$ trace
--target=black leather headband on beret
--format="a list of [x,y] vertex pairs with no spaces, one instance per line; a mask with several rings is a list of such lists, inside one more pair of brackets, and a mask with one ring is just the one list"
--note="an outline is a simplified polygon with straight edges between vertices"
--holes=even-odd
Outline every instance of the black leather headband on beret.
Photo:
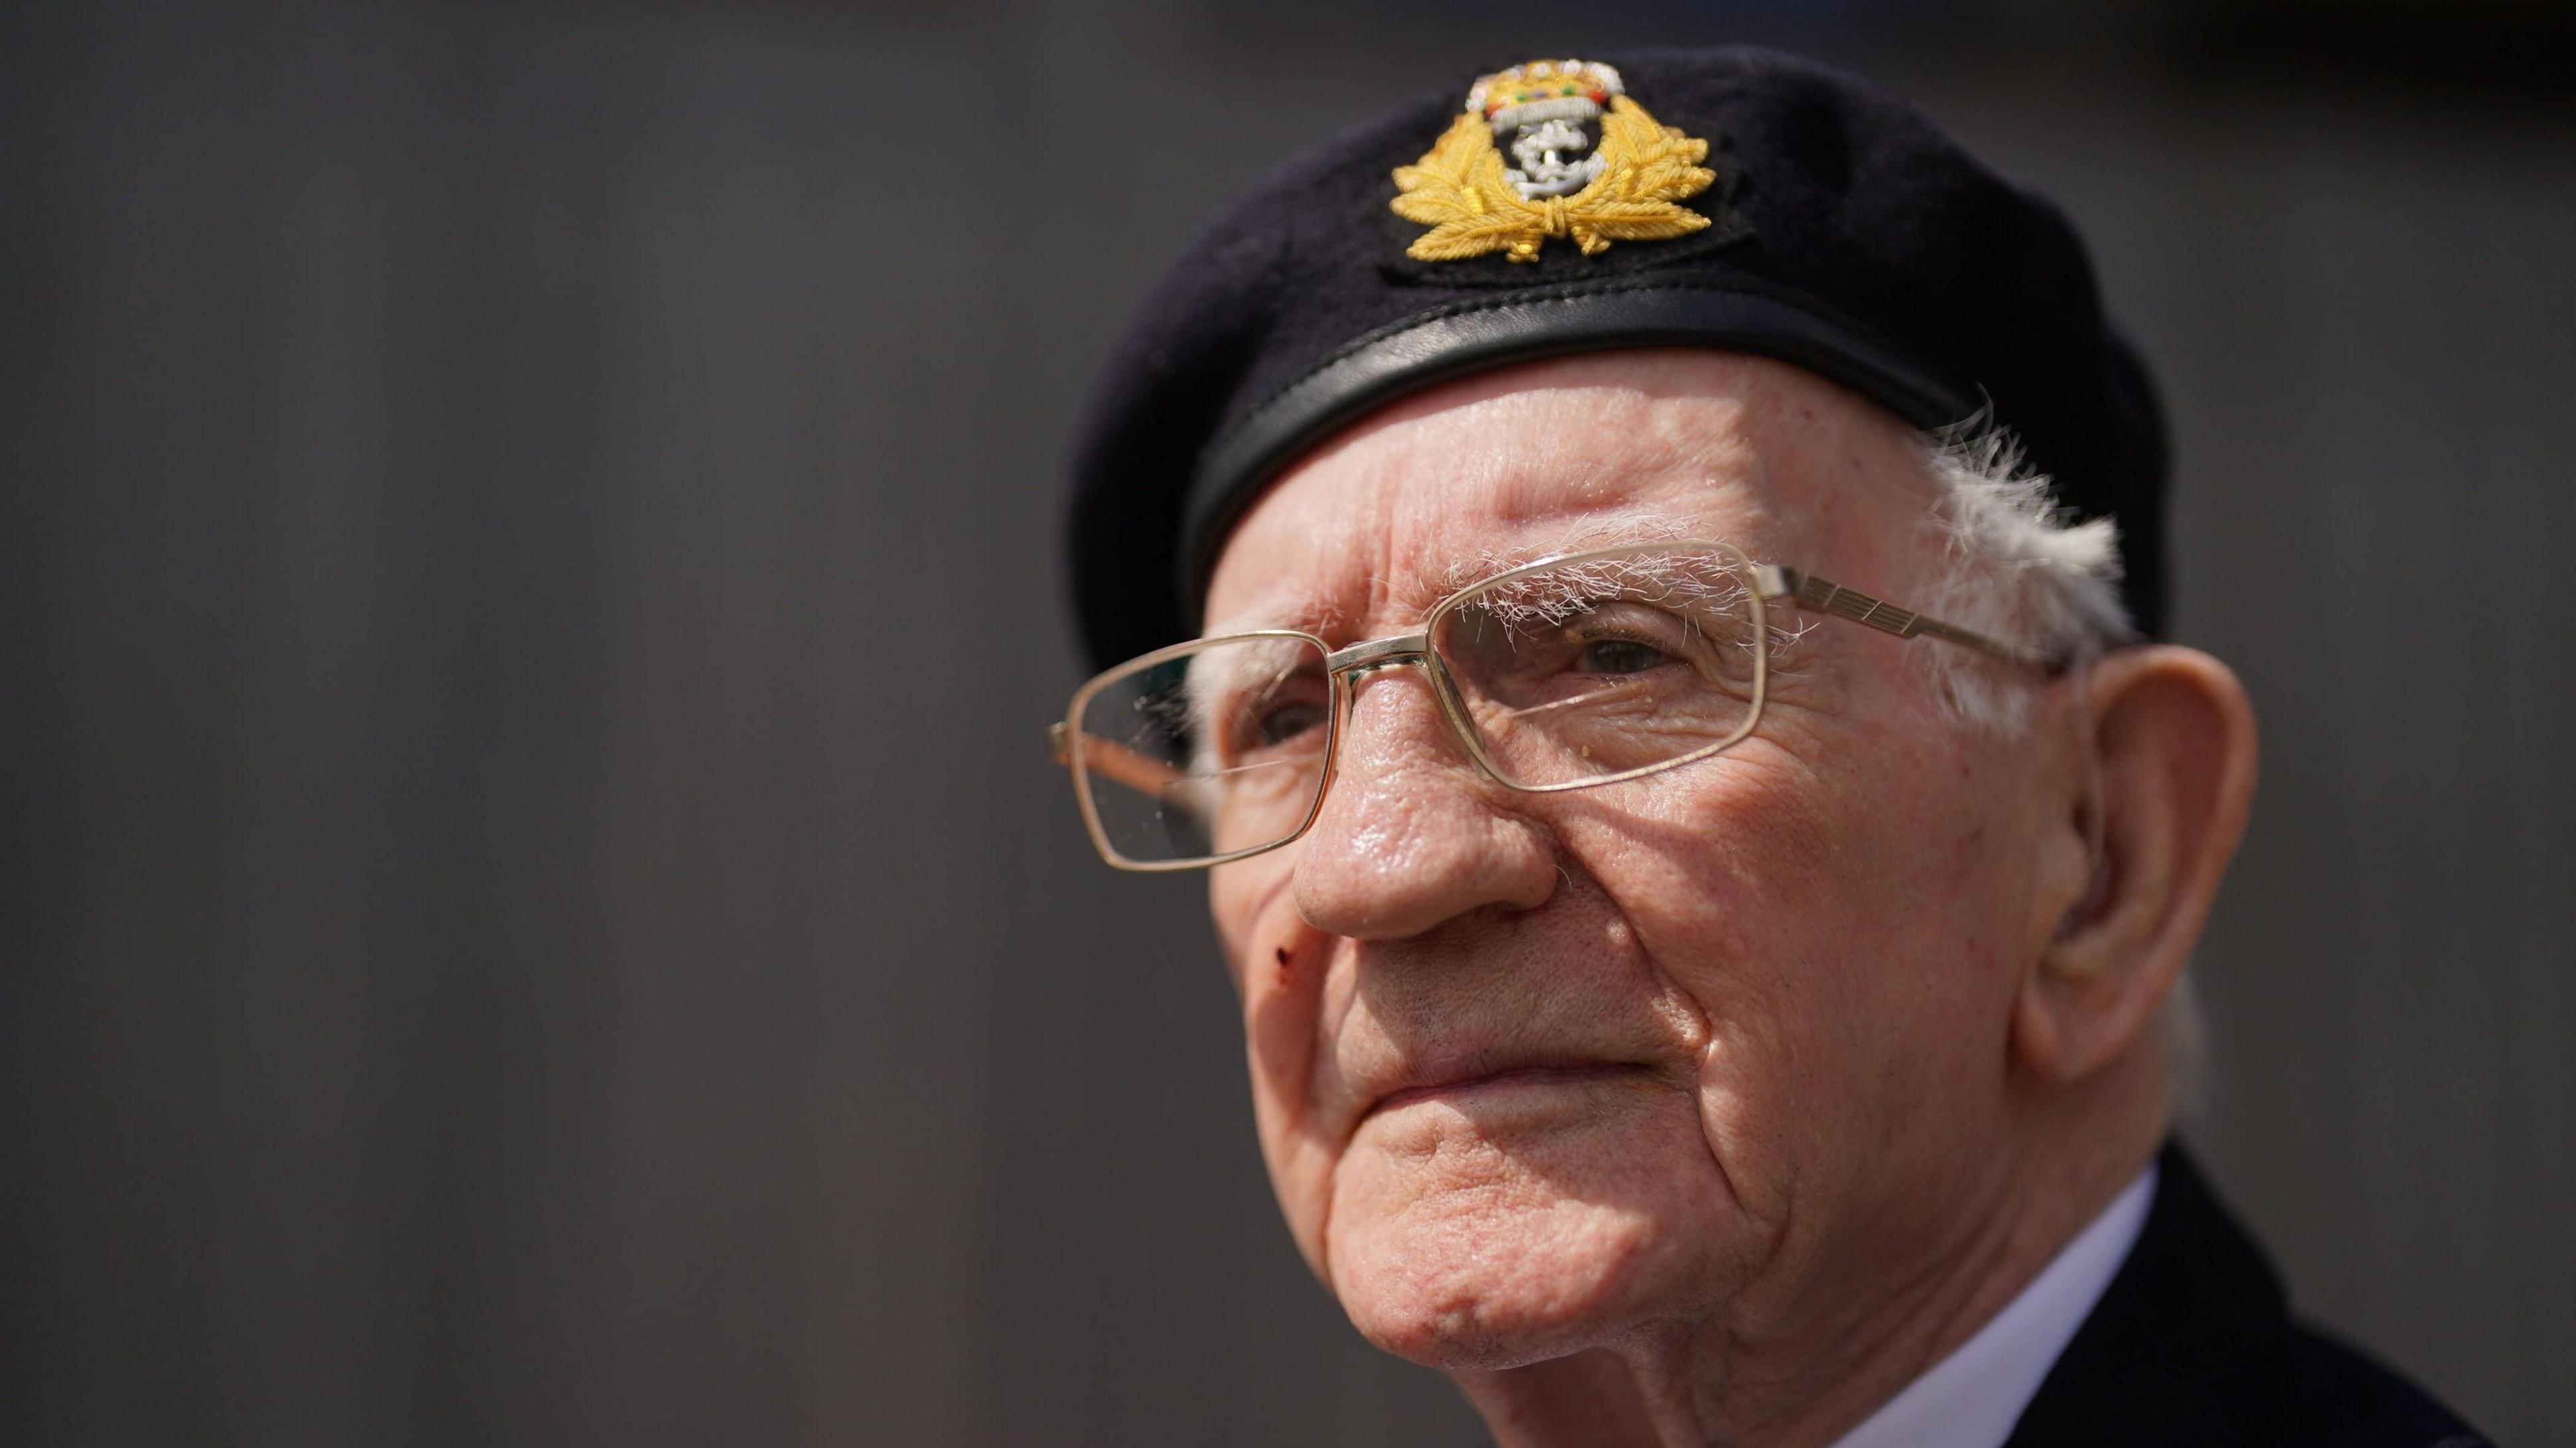
[[1703,344],[1779,358],[1825,377],[1928,429],[1992,408],[2075,515],[2119,519],[2128,608],[2149,635],[2164,625],[2162,534],[2166,455],[2161,411],[2143,364],[2104,319],[2084,246],[2055,207],[1988,170],[1908,103],[1859,79],[1774,51],[1652,51],[1526,65],[1431,93],[1330,141],[1263,180],[1200,238],[1154,292],[1110,362],[1076,458],[1067,538],[1077,611],[1087,651],[1102,665],[1191,635],[1209,571],[1234,520],[1282,469],[1331,433],[1396,397],[1481,369],[1578,351]]

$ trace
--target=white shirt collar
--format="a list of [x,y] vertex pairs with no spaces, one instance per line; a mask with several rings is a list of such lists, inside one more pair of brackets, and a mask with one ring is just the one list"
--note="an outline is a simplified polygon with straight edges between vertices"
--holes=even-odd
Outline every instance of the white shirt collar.
[[2046,1376],[2111,1282],[2142,1230],[2155,1189],[2156,1167],[2152,1162],[2009,1303],[1966,1342],[1903,1389],[1869,1418],[1837,1441],[1833,1448],[2000,1448]]

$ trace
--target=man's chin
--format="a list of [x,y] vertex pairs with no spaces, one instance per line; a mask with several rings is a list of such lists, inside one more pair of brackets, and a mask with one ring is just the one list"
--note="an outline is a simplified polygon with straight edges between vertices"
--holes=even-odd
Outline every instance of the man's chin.
[[1551,1359],[1597,1345],[1690,1293],[1723,1229],[1723,1198],[1690,1163],[1707,1161],[1694,1116],[1676,1096],[1657,1103],[1632,1097],[1576,1113],[1532,1108],[1474,1111],[1439,1102],[1412,1105],[1364,1123],[1335,1169],[1326,1246],[1331,1286],[1356,1327],[1377,1346],[1419,1364],[1448,1370],[1501,1369]]

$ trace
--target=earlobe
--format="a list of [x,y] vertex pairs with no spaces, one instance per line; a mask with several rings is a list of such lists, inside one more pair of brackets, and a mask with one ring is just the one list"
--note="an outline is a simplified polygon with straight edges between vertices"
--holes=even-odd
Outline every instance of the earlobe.
[[2072,1081],[2089,1075],[2148,1037],[2152,1018],[2190,957],[2244,825],[2254,787],[2256,744],[2252,709],[2240,682],[2223,663],[2195,649],[2154,646],[2117,652],[2095,663],[2082,682],[2090,802],[2088,883],[2029,973],[2016,1006],[2015,1045],[2023,1064],[2045,1079]]

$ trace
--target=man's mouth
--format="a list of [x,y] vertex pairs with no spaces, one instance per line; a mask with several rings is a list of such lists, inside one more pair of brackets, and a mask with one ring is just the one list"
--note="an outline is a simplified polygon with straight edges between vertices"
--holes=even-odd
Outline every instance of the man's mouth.
[[1535,1089],[1555,1089],[1643,1079],[1650,1074],[1647,1067],[1632,1063],[1587,1062],[1519,1066],[1476,1073],[1405,1087],[1381,1097],[1362,1115],[1369,1116],[1428,1101],[1460,1098],[1483,1093]]

